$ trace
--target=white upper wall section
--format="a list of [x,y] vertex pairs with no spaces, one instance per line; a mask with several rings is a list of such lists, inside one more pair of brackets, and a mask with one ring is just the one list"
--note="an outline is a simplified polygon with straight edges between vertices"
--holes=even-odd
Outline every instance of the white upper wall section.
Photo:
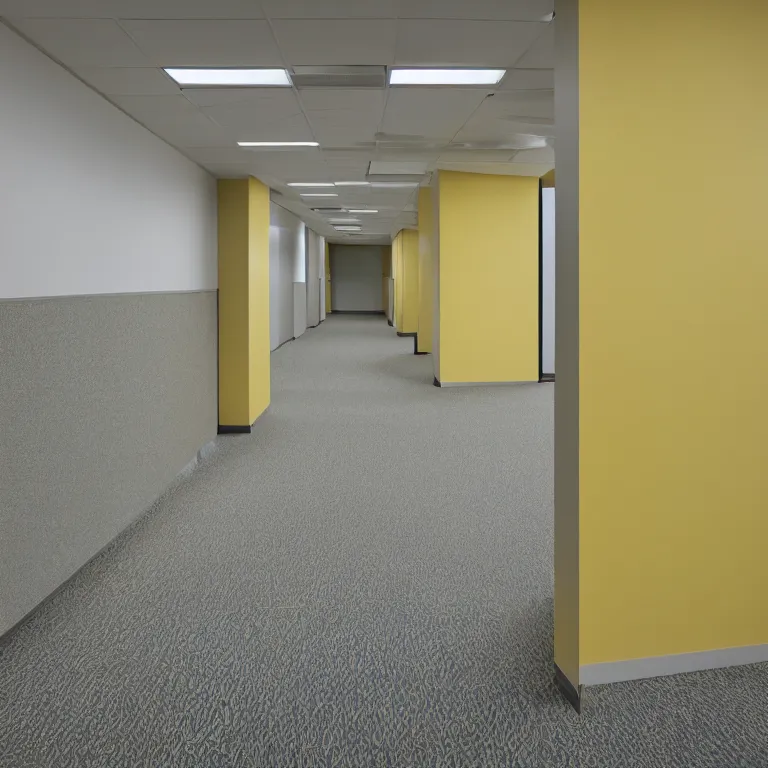
[[0,218],[3,246],[0,250],[0,298],[202,290],[217,288],[216,191],[214,179],[97,94],[0,23],[0,180],[3,190]]

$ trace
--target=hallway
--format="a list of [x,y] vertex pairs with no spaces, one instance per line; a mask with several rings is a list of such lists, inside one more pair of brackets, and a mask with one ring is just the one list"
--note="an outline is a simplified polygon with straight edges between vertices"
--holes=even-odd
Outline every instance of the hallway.
[[380,317],[334,316],[273,354],[273,404],[250,436],[219,438],[216,453],[171,491],[135,526],[0,645],[0,767],[45,768],[347,766],[750,766],[765,764],[767,664],[589,689],[584,716],[578,718],[552,685],[552,399],[553,385],[440,390],[431,386],[432,358],[412,355],[413,339],[397,337]]

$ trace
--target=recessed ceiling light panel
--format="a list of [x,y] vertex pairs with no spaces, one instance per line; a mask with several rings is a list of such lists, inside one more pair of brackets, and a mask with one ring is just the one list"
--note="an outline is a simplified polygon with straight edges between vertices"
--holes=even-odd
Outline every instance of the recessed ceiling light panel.
[[454,68],[420,69],[393,69],[390,74],[390,85],[454,86],[493,85],[498,84],[507,72],[503,69],[458,69]]
[[318,182],[291,182],[286,185],[290,187],[313,188],[329,188],[334,186],[334,183]]
[[334,193],[300,193],[300,197],[338,197],[338,194]]
[[338,187],[347,186],[367,186],[371,183],[367,181],[341,181],[339,182],[335,182],[335,186],[340,186]]
[[341,232],[360,232],[363,228],[359,226],[334,226],[334,230]]
[[377,210],[365,209],[348,209],[348,212],[352,214],[376,214],[380,211]]
[[318,147],[320,143],[308,141],[292,142],[270,141],[256,141],[250,142],[246,141],[244,142],[237,142],[239,147],[254,148],[279,148],[283,147],[287,148],[300,147]]
[[183,68],[166,68],[165,72],[178,83],[185,86],[208,86],[241,87],[265,86],[282,87],[291,87],[291,81],[285,69],[231,69],[223,68],[205,69]]

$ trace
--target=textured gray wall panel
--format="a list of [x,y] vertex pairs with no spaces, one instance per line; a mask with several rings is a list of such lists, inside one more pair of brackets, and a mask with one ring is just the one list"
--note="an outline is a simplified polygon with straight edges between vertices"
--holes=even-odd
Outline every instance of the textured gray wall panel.
[[142,294],[0,302],[0,578],[0,634],[10,628],[134,520],[156,499],[203,445],[215,436],[217,423],[216,292],[180,294]]

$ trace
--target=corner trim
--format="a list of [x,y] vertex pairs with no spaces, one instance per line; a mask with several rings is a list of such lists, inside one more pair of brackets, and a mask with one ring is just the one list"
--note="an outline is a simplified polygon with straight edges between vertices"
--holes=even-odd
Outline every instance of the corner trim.
[[433,386],[437,387],[439,388],[443,386],[436,376],[433,381]]
[[580,681],[584,685],[597,685],[664,676],[759,663],[768,662],[768,643],[759,645],[746,646],[670,655],[601,663],[581,666],[579,672]]
[[389,326],[392,327],[394,327],[394,325],[392,321],[388,319],[387,321]]
[[557,664],[555,664],[555,682],[558,688],[577,713],[581,715],[582,699],[582,694],[583,686],[576,687],[561,670]]
[[418,333],[414,334],[414,355],[420,356],[430,354],[427,352],[423,352],[419,351],[418,346]]

